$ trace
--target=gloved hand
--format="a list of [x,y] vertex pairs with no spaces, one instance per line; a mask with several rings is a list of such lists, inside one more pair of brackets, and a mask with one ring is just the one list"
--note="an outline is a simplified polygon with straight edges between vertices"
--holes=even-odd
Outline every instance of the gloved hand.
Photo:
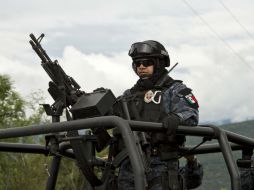
[[184,157],[186,158],[187,162],[187,164],[188,166],[193,168],[198,166],[198,164],[197,157],[194,155],[185,155]]
[[170,114],[164,118],[162,122],[163,127],[167,129],[167,133],[169,142],[176,142],[176,130],[178,127],[180,123],[180,119],[177,115],[173,114]]

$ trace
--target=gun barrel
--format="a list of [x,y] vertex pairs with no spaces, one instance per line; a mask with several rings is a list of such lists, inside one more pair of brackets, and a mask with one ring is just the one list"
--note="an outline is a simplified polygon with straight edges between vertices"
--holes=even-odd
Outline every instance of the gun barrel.
[[37,40],[34,35],[35,34],[30,33],[32,34],[29,35],[31,39],[35,42],[37,41]]
[[34,50],[40,58],[42,63],[43,63],[47,62],[46,58],[44,56],[41,52],[39,48],[37,47],[35,42],[31,40],[29,42]]
[[[43,68],[51,79],[55,85],[54,87],[50,86],[49,88],[49,92],[51,92],[51,96],[56,100],[56,99],[60,98],[65,107],[71,105],[76,102],[77,98],[81,94],[80,87],[78,84],[72,77],[68,76],[58,63],[57,60],[53,61],[52,62],[50,58],[42,47],[40,43],[44,36],[44,34],[41,34],[37,39],[32,33],[29,35],[31,39],[29,42],[31,45],[33,49],[40,58],[41,60],[41,64]],[[59,93],[55,93],[55,91],[59,91]]]
[[[44,36],[44,34],[41,34],[39,38],[37,40],[35,36],[33,36],[35,35],[31,33],[30,35],[29,35],[32,40],[29,41],[33,48],[40,57],[42,60],[42,62],[52,62],[52,61],[49,56],[48,56],[46,52],[42,47],[40,43],[40,42]],[[42,58],[43,57],[45,58]]]

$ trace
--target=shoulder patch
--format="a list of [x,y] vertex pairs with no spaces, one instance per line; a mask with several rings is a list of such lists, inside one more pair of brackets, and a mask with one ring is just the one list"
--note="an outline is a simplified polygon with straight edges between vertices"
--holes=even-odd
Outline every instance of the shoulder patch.
[[192,107],[196,109],[199,108],[199,105],[197,100],[193,94],[192,95],[192,90],[189,88],[185,88],[179,91],[179,92],[188,104]]
[[191,93],[193,91],[189,88],[185,88],[181,90],[180,89],[179,94],[182,94],[180,95],[185,96]]

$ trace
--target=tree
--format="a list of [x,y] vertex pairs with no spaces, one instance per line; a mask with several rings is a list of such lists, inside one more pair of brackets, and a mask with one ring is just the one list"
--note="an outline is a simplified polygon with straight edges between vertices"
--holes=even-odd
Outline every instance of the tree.
[[19,125],[19,121],[24,120],[25,115],[24,108],[24,101],[23,101],[18,93],[12,90],[12,86],[10,80],[10,78],[6,75],[0,75],[0,124],[0,128],[4,128],[9,127],[16,125]]
[[[19,127],[26,125],[34,124],[42,122],[42,116],[43,112],[42,108],[37,107],[37,108],[31,106],[36,99],[32,98],[36,96],[32,96],[31,100],[26,101],[22,99],[20,95],[15,91],[13,89],[12,83],[8,75],[0,75],[0,128]],[[34,175],[35,173],[33,172],[31,167],[37,167],[39,166],[31,163],[35,162],[39,163],[43,160],[37,155],[29,155],[18,153],[6,153],[0,152],[0,189],[22,189],[23,186],[25,190],[28,189],[25,184],[29,176],[32,175],[40,177],[40,175]],[[26,142],[34,143],[33,137],[27,137],[25,138],[21,138],[2,140],[0,141],[17,142],[21,143]],[[32,109],[31,114],[28,118],[26,115],[26,109],[30,109],[28,108]],[[34,184],[38,184],[36,181]]]
[[[0,152],[0,190],[32,190],[36,189],[39,190],[45,189],[45,185],[48,177],[47,168],[50,168],[51,157],[46,157],[42,155],[36,155],[17,153],[10,153]],[[39,104],[44,100],[41,91],[33,92],[27,100],[25,100],[15,91],[13,89],[12,83],[9,76],[5,75],[0,75],[0,128],[19,127],[46,122],[48,122],[43,109]],[[59,173],[58,182],[56,189],[81,189],[83,177],[75,162],[63,159]],[[41,141],[44,145],[44,136],[38,136],[34,137],[24,137],[4,140],[9,142],[30,143],[37,144]]]

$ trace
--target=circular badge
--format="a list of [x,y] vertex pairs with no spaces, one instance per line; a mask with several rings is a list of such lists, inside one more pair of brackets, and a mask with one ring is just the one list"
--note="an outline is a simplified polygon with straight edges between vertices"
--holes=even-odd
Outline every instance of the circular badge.
[[144,97],[144,101],[147,103],[150,103],[151,102],[154,95],[154,93],[150,90],[146,92]]

